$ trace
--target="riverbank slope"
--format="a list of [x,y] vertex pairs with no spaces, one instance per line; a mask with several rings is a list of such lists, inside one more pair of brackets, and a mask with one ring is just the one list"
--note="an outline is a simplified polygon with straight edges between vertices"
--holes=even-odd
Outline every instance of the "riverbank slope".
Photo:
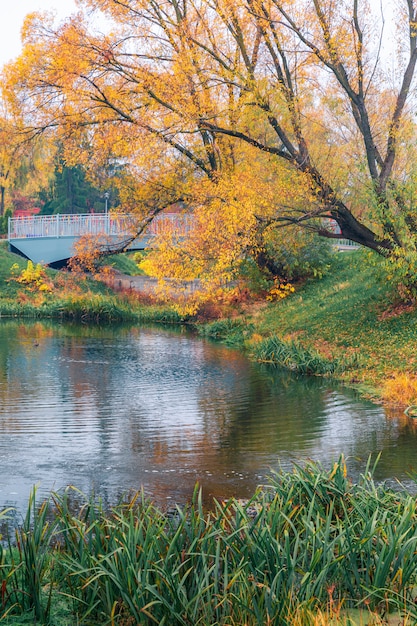
[[402,302],[390,283],[384,277],[378,258],[361,251],[338,253],[328,273],[323,279],[309,281],[284,300],[269,303],[251,311],[235,323],[216,322],[206,326],[205,333],[245,347],[255,359],[280,363],[292,369],[309,373],[329,374],[358,389],[363,394],[386,403],[406,407],[417,403],[417,309],[415,305]]
[[121,293],[117,293],[100,280],[63,271],[54,270],[36,265],[18,255],[8,252],[7,242],[0,243],[0,317],[48,318],[79,321],[90,323],[134,322],[181,323],[182,317],[168,305],[145,305],[140,299]]

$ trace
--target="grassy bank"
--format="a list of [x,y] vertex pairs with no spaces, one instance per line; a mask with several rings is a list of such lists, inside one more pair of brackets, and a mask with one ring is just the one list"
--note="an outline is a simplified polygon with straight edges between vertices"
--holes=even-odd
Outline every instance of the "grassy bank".
[[[261,626],[283,624],[298,626],[333,624],[413,624],[417,619],[415,597],[417,581],[417,515],[414,496],[375,485],[368,470],[356,485],[348,480],[343,458],[328,472],[313,464],[290,473],[277,474],[269,486],[257,492],[249,502],[230,501],[216,504],[212,512],[203,511],[197,491],[193,502],[188,508],[162,513],[140,495],[106,512],[99,503],[87,500],[75,514],[70,506],[72,495],[79,501],[80,493],[56,494],[38,510],[32,498],[24,523],[0,550],[1,615],[3,624],[51,624],[55,626],[159,624],[188,626],[209,625]],[[395,621],[388,622],[390,615],[395,615]]]
[[8,251],[7,244],[4,240],[0,245],[0,317],[50,318],[88,322],[121,322],[125,321],[175,323],[181,322],[181,318],[170,306],[143,305],[138,299],[134,300],[122,294],[117,294],[99,281],[77,277],[68,272],[56,271],[43,267],[41,277],[37,278],[35,270],[27,283],[19,282],[19,278],[28,266],[27,260]]
[[364,393],[403,406],[417,403],[417,307],[402,305],[390,283],[382,279],[377,259],[362,252],[338,253],[327,276],[307,283],[286,299],[266,305],[240,319],[215,322],[205,327],[203,333],[246,348],[255,360],[277,363],[303,373],[335,376],[349,385],[357,387]]

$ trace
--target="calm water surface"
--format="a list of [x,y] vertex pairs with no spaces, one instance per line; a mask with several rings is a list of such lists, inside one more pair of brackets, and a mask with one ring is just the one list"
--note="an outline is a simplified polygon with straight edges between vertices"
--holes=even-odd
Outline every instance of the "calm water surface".
[[381,407],[358,400],[354,393],[320,379],[296,377],[271,368],[251,363],[236,351],[198,339],[183,331],[124,327],[98,327],[5,321],[0,323],[0,507],[12,505],[24,510],[31,487],[37,483],[39,496],[72,484],[86,493],[95,492],[111,505],[126,491],[143,488],[160,506],[189,499],[196,482],[201,483],[205,499],[250,496],[258,484],[266,482],[271,470],[291,467],[294,461],[318,460],[328,467],[342,452],[348,457],[352,476],[363,470],[370,453],[383,453],[377,471],[377,479],[407,481],[407,473],[417,468],[417,422],[402,415],[387,416]]

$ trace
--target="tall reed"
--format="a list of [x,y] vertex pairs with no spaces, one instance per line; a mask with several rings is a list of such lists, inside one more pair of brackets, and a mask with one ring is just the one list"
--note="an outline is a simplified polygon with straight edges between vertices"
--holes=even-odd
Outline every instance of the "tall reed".
[[8,613],[16,606],[20,611],[33,613],[35,622],[40,622],[48,625],[54,585],[53,578],[53,571],[55,556],[52,545],[57,519],[49,520],[50,501],[46,500],[37,507],[35,487],[30,494],[27,512],[22,524],[14,529],[14,544],[8,534],[8,549],[7,553],[3,550],[1,566],[2,592],[2,598],[3,612]]
[[340,365],[334,361],[329,361],[317,353],[307,349],[296,342],[285,342],[274,335],[252,346],[253,357],[258,361],[272,363],[298,373],[310,375],[322,375],[331,374],[340,369]]
[[100,502],[88,497],[75,513],[71,504],[71,490],[52,495],[53,515],[49,505],[35,509],[33,499],[29,505],[30,512],[5,557],[2,552],[2,575],[8,590],[3,599],[3,615],[32,610],[37,620],[47,623],[58,597],[64,598],[72,612],[73,623],[130,626],[134,624],[263,626],[267,624],[348,624],[350,611],[360,610],[381,622],[391,612],[407,616],[408,624],[417,621],[417,609],[414,601],[417,582],[417,515],[414,496],[404,490],[394,490],[375,484],[371,464],[356,484],[347,477],[345,460],[341,458],[329,471],[313,463],[295,466],[293,471],[274,474],[269,485],[259,489],[249,501],[215,502],[211,511],[203,509],[200,491],[196,488],[192,502],[167,514],[159,510],[140,493],[107,511]]

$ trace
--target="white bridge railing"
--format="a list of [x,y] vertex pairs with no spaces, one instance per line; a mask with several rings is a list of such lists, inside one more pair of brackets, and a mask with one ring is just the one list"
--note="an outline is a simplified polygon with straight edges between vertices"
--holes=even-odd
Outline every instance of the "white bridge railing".
[[[51,239],[65,237],[77,239],[86,234],[95,235],[99,237],[108,236],[119,242],[125,239],[135,238],[141,227],[141,221],[137,216],[126,214],[119,214],[108,213],[104,214],[58,214],[50,216],[34,216],[14,218],[9,218],[8,231],[8,240],[27,240],[31,238],[47,238]],[[193,214],[167,213],[161,213],[155,217],[138,237],[137,241],[142,241],[146,246],[150,237],[161,234],[165,231],[172,232],[173,228],[179,238],[184,237],[191,229],[193,222]],[[360,246],[346,239],[333,239],[335,248],[342,250],[354,249]]]
[[[69,237],[80,237],[85,234],[117,236],[131,236],[138,232],[141,225],[141,220],[133,215],[119,215],[109,213],[105,214],[58,214],[50,216],[36,216],[13,218],[9,218],[8,235],[8,240],[38,237],[50,238]],[[188,214],[167,213],[156,216],[143,232],[143,236],[156,235],[173,226],[180,235],[185,235],[191,227],[192,216]]]

